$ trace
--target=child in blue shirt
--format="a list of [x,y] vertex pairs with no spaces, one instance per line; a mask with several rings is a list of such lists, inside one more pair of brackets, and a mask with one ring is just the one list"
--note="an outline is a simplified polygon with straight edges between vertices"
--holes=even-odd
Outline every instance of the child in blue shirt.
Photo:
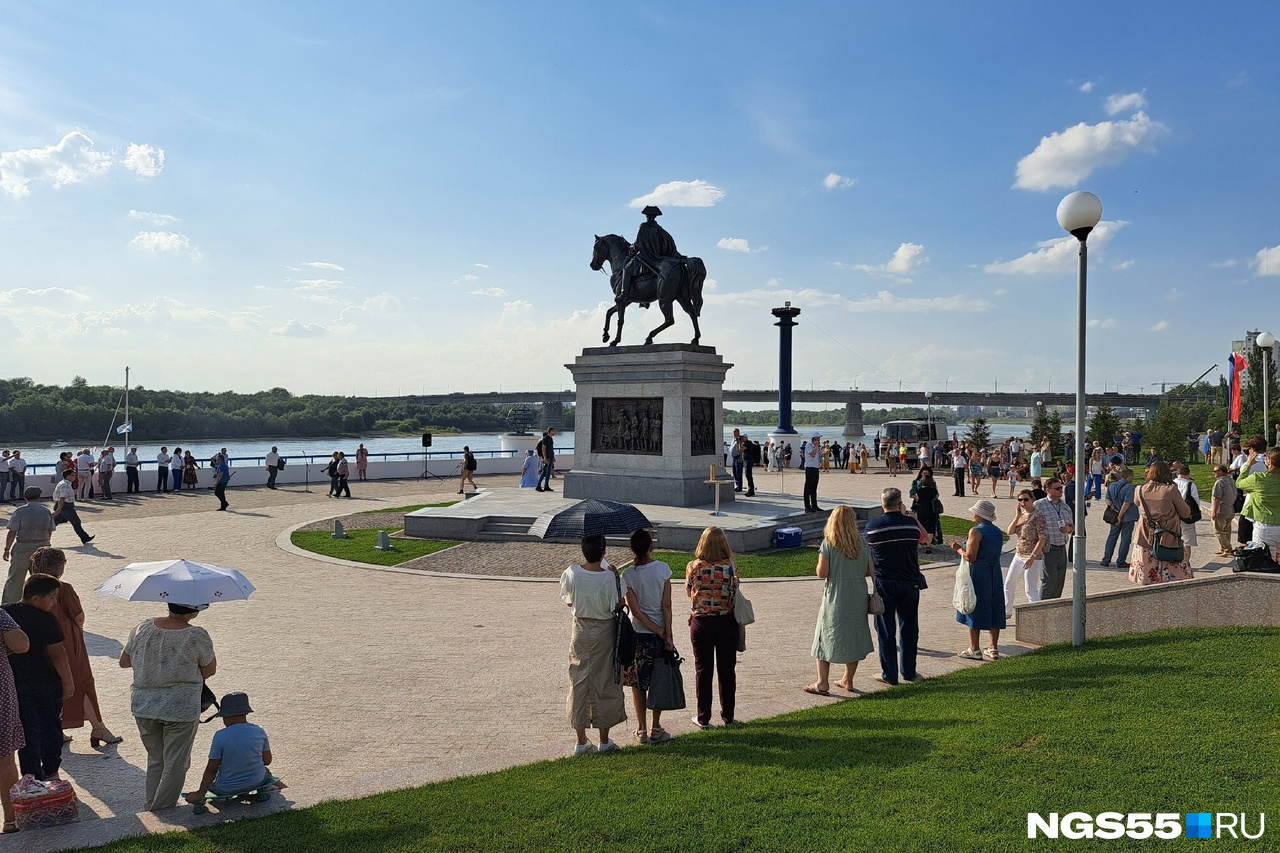
[[252,791],[266,784],[272,777],[267,767],[273,759],[268,738],[264,728],[248,722],[247,715],[252,712],[246,692],[227,693],[221,700],[218,715],[222,718],[224,727],[214,735],[207,764],[199,788],[183,795],[189,803],[198,804],[208,791],[220,796]]

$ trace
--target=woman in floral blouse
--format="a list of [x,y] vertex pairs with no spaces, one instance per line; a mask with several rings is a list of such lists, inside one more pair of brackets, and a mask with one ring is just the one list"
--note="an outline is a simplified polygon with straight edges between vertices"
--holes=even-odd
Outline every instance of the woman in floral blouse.
[[718,676],[721,719],[726,726],[734,722],[736,687],[736,657],[740,630],[733,613],[734,599],[739,583],[736,566],[724,530],[712,525],[704,530],[695,552],[695,560],[687,564],[685,588],[691,601],[690,632],[695,661],[697,713],[692,721],[701,729],[711,728],[711,690],[713,674]]

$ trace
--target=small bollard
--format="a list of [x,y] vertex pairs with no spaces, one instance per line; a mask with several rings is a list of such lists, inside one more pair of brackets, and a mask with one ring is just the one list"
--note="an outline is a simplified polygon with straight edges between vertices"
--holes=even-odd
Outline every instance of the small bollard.
[[376,550],[385,551],[391,551],[393,548],[389,537],[386,531],[379,531],[378,536],[378,543],[375,547]]
[[345,532],[343,524],[340,520],[334,520],[334,531],[331,535],[331,539],[351,539]]

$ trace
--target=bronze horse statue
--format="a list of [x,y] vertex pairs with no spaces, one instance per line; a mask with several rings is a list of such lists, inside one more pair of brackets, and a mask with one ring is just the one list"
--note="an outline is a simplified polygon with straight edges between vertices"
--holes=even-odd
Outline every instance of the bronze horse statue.
[[[614,293],[614,305],[608,309],[601,341],[617,346],[622,334],[626,305],[636,303],[644,307],[657,301],[665,321],[646,336],[645,345],[652,344],[656,335],[674,324],[673,304],[678,302],[691,319],[695,333],[691,344],[698,345],[700,338],[698,319],[703,304],[702,288],[706,273],[703,261],[695,257],[663,259],[657,271],[652,270],[637,257],[630,255],[631,244],[618,234],[596,236],[590,268],[602,272],[605,261],[610,264],[610,283]],[[634,265],[627,293],[623,293],[624,268],[629,263]],[[618,317],[616,336],[610,341],[610,323],[615,312]]]

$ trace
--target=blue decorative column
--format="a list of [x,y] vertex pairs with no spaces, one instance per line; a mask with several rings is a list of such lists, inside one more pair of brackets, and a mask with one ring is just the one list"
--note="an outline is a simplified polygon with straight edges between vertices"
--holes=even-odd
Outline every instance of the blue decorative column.
[[779,319],[775,325],[780,328],[779,354],[778,401],[779,405],[778,424],[772,435],[797,435],[792,423],[792,329],[798,324],[793,319],[801,313],[799,308],[794,308],[789,301],[784,303],[784,307],[772,309],[771,313]]

